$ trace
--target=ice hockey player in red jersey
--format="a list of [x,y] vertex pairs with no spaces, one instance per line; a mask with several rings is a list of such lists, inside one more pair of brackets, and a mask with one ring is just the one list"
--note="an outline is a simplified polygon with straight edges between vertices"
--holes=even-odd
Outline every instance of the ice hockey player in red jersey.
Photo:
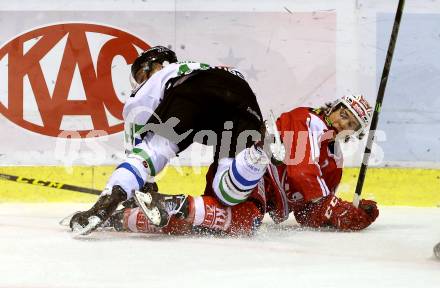
[[[276,200],[269,204],[273,218],[277,222],[281,221],[287,217],[284,211],[293,212],[298,223],[304,226],[315,227],[330,227],[340,230],[360,230],[369,226],[377,217],[379,212],[375,201],[369,200],[361,200],[358,207],[337,197],[335,193],[342,176],[343,158],[337,138],[347,141],[352,137],[361,137],[368,125],[372,114],[372,109],[364,97],[360,95],[347,95],[324,107],[313,109],[305,107],[297,108],[280,116],[276,124],[282,135],[284,145],[290,153],[283,165],[270,169],[271,178],[266,188],[266,193],[274,195],[286,195],[288,210],[284,207],[284,201]],[[280,188],[284,193],[270,193]]]
[[195,231],[205,231],[220,232],[230,235],[244,234],[249,236],[257,229],[267,211],[276,223],[284,222],[292,211],[299,225],[318,228],[328,227],[343,231],[361,230],[369,226],[377,217],[379,212],[376,203],[370,200],[361,200],[358,207],[335,196],[336,189],[341,180],[343,160],[337,137],[346,141],[353,137],[361,137],[371,118],[371,108],[363,96],[347,95],[327,106],[317,109],[301,107],[282,114],[278,119],[277,126],[282,136],[284,144],[288,152],[284,163],[278,166],[270,165],[264,177],[245,202],[234,205],[226,205],[217,198],[210,184],[214,178],[216,166],[211,166],[207,175],[207,185],[203,196],[189,197],[186,205],[170,220],[169,224],[162,228],[157,228],[148,221],[139,208],[127,209],[118,213],[113,219],[120,229],[138,232],[151,232],[180,234]]

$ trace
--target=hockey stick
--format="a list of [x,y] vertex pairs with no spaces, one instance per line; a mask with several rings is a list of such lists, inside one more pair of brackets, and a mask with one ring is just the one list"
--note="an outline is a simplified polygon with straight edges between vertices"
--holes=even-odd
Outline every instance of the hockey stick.
[[0,173],[0,179],[5,180],[34,185],[52,188],[72,191],[90,194],[96,195],[100,195],[102,191],[94,189],[76,186],[57,182],[52,181],[48,181],[34,178],[29,178],[18,176]]
[[368,165],[369,158],[371,153],[371,148],[375,135],[375,131],[377,127],[379,115],[381,108],[384,96],[386,86],[390,69],[395,46],[397,39],[399,29],[404,7],[405,0],[399,0],[399,1],[392,31],[389,44],[382,74],[375,107],[367,140],[367,144],[365,148],[359,176],[356,187],[353,203],[354,207],[358,207]]

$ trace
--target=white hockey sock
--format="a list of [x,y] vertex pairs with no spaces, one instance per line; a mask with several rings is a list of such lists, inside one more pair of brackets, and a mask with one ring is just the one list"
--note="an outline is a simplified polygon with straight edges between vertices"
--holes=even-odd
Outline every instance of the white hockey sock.
[[154,176],[161,171],[178,150],[178,147],[165,138],[158,135],[151,134],[146,137],[144,141],[135,146],[127,157],[127,159],[117,167],[111,176],[102,195],[111,193],[112,188],[115,184],[121,186],[127,194],[127,199],[129,199],[133,196],[134,190],[140,190],[147,181],[153,181]]
[[219,199],[224,203],[231,206],[245,201],[264,174],[267,168],[268,158],[264,151],[254,146],[253,146],[242,151],[233,159],[228,158],[220,160],[216,175],[214,179],[213,188]]
[[104,194],[111,192],[113,186],[118,185],[122,187],[127,194],[127,199],[130,199],[133,195],[134,190],[140,190],[143,186],[146,181],[150,171],[145,167],[140,159],[133,157],[129,157],[115,169],[109,179],[107,183],[106,188],[103,193]]

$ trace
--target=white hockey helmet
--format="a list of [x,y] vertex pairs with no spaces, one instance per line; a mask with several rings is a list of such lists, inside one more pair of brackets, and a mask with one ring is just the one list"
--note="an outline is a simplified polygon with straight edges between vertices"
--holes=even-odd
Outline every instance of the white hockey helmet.
[[340,104],[344,105],[356,118],[360,124],[360,129],[354,133],[357,135],[363,134],[367,128],[370,122],[372,117],[373,109],[363,95],[355,95],[352,94],[344,96],[332,103],[332,110]]

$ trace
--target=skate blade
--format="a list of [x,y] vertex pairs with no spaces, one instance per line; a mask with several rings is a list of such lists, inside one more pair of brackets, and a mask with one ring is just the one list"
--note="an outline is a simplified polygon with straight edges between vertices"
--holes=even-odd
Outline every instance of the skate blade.
[[152,197],[150,193],[144,193],[139,191],[135,191],[135,193],[134,198],[137,203],[139,207],[152,224],[156,226],[160,226],[161,220],[161,215],[159,209],[156,207],[148,207],[150,206],[152,201]]
[[75,222],[72,226],[73,238],[90,234],[93,231],[102,224],[102,220],[98,217],[96,216],[92,216],[88,218],[89,224],[84,227],[83,227]]
[[61,220],[59,221],[59,225],[64,226],[69,226],[71,218],[77,213],[81,212],[79,211],[75,211],[77,212],[72,213],[65,217]]

